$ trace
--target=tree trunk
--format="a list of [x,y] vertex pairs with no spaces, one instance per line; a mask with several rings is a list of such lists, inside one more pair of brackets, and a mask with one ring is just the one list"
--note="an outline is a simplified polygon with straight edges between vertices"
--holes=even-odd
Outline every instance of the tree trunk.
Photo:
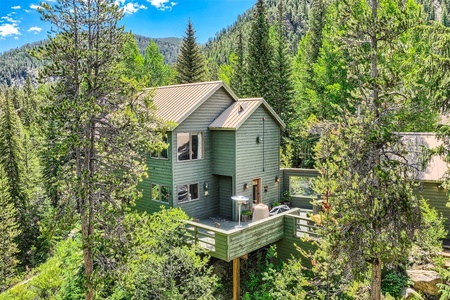
[[370,299],[373,300],[381,300],[381,261],[379,257],[377,257],[372,260],[372,274],[371,291],[371,295]]
[[92,241],[93,237],[90,233],[89,217],[85,208],[83,208],[82,215],[82,228],[83,250],[83,254],[85,273],[85,285],[86,289],[85,300],[93,300],[93,277],[92,279],[93,271],[93,266],[92,245]]

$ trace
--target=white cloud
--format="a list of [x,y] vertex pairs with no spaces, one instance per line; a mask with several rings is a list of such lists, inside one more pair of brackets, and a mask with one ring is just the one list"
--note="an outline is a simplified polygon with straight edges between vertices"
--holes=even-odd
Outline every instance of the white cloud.
[[146,10],[147,8],[147,7],[143,5],[139,5],[138,3],[132,3],[130,2],[125,5],[123,5],[125,1],[123,0],[116,0],[116,4],[119,4],[117,3],[122,2],[122,7],[124,11],[125,14],[131,14],[135,13],[139,10],[141,9]]
[[29,27],[28,32],[34,32],[36,34],[40,32],[41,32],[42,28],[35,26],[34,26],[30,28]]
[[147,2],[148,2],[157,9],[163,11],[167,10],[171,10],[171,8],[178,4],[169,0],[147,0]]
[[7,21],[6,22],[12,23],[16,24],[14,23],[19,23],[19,21],[14,19],[9,16],[11,15],[6,15],[8,16],[2,16],[0,19],[4,20],[6,21],[4,21],[0,21],[3,22]]
[[41,8],[41,6],[33,4],[31,4],[30,7],[32,9],[37,9]]
[[11,7],[11,9],[17,10],[21,8],[21,6],[15,6]]
[[16,36],[15,35],[14,39],[17,40],[20,38]]
[[3,37],[9,36],[12,35],[20,35],[19,28],[18,29],[17,24],[14,23],[12,24],[6,24],[0,25],[0,36]]

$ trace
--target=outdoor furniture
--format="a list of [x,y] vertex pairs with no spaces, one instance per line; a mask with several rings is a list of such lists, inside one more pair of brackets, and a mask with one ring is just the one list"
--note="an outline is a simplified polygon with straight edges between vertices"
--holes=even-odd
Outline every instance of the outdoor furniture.
[[269,217],[269,210],[267,205],[263,204],[259,204],[255,206],[254,206],[252,222],[253,222]]

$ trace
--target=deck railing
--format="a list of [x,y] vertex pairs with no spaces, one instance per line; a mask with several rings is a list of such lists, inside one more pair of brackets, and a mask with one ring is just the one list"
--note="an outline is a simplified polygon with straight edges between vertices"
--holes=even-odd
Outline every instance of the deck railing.
[[[235,259],[258,249],[276,242],[283,238],[287,232],[293,232],[295,237],[304,237],[317,238],[317,234],[313,231],[316,227],[310,217],[305,211],[298,208],[294,208],[286,212],[251,223],[244,227],[230,230],[225,230],[202,224],[198,222],[186,221],[186,233],[185,238],[188,243],[197,243],[204,248],[208,250],[211,256],[227,261]],[[285,228],[285,218],[293,218],[294,222],[289,223],[294,224],[294,228]]]

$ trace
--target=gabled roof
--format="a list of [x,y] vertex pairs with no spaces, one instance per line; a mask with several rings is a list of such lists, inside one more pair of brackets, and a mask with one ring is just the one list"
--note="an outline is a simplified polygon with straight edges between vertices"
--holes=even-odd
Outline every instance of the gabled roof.
[[214,130],[237,130],[253,113],[257,108],[263,105],[280,126],[280,127],[285,128],[285,124],[275,112],[268,104],[263,98],[250,98],[246,99],[239,99],[239,101],[233,104],[229,107],[221,114],[209,125],[209,129]]
[[[155,89],[155,93],[153,97],[153,101],[157,109],[155,116],[165,121],[175,122],[177,125],[181,123],[202,104],[213,94],[222,87],[226,90],[235,101],[239,99],[230,88],[221,81],[214,81],[212,82],[206,82],[187,84],[183,84],[159,87]],[[151,88],[146,90],[151,91]]]

